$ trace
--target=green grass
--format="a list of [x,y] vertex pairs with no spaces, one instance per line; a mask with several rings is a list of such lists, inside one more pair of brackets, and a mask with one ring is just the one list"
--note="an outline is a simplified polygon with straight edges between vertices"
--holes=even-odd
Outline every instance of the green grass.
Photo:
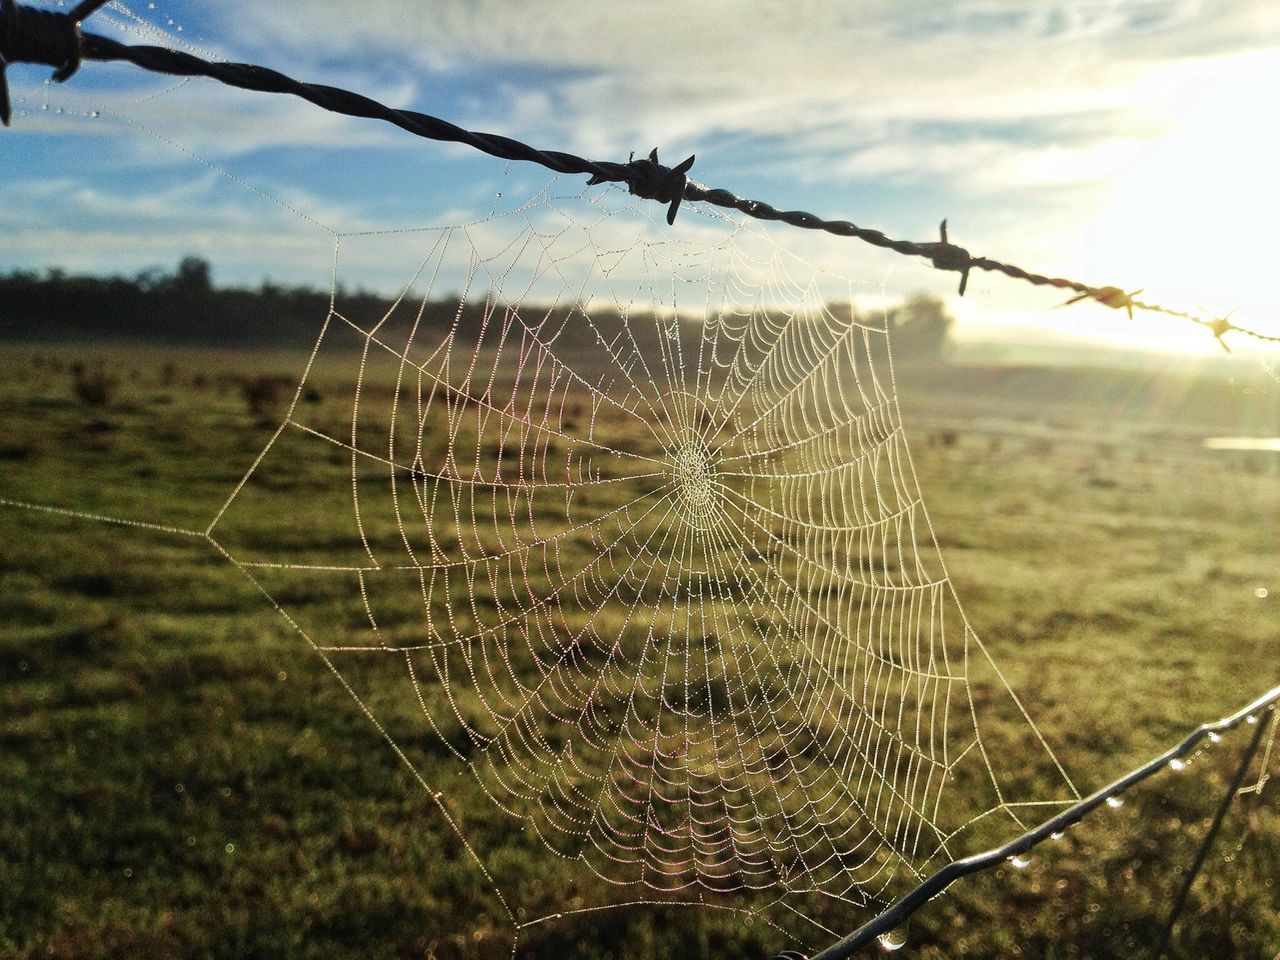
[[[56,513],[0,506],[0,919],[0,955],[19,957],[500,957],[509,954],[513,923],[439,811],[317,654],[236,567],[201,534],[271,436],[282,410],[250,411],[239,382],[279,374],[296,380],[305,358],[110,350],[85,358],[64,350],[0,350],[0,498],[154,525],[117,525]],[[1280,458],[1200,449],[1203,435],[1280,432],[1279,387],[1093,371],[931,371],[901,373],[906,426],[926,504],[965,613],[1081,789],[1099,786],[1206,720],[1278,682]],[[1036,853],[1032,867],[967,880],[912,921],[905,956],[1077,958],[1139,954],[1151,944],[1244,741],[1236,734]],[[401,670],[358,657],[337,661],[347,679],[429,781],[443,784],[451,813],[523,919],[598,902],[602,894],[493,807],[447,747],[467,748],[465,733],[427,730]],[[217,541],[238,558],[359,558],[350,525],[350,453],[288,433],[214,530]],[[1280,819],[1273,787],[1237,802],[1180,926],[1174,957],[1271,957],[1280,939],[1274,864],[1280,861]],[[526,930],[521,957],[763,957],[785,945],[767,925],[722,911],[656,907],[583,914]],[[354,579],[258,570],[254,574],[312,637],[372,635]],[[322,357],[303,415],[335,436],[350,428],[351,369],[338,357]],[[423,597],[393,580],[376,599],[382,636],[401,641],[419,631]],[[1024,723],[984,726],[987,745],[1011,771],[1033,752]],[[71,363],[103,364],[118,381],[109,402],[97,407],[75,397]],[[387,504],[369,503],[366,521],[375,547],[398,533]],[[870,915],[838,904],[811,908],[844,932]],[[364,401],[374,431],[393,395],[387,382]],[[457,585],[432,610],[461,609]],[[444,692],[424,682],[431,704]]]

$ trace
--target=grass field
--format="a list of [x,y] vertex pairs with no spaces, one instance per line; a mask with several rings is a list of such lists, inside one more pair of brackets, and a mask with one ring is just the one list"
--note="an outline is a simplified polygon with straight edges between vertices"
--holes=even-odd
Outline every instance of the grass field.
[[[272,435],[305,357],[106,347],[90,352],[26,346],[0,350],[0,590],[0,921],[0,955],[26,957],[502,957],[510,954],[511,922],[436,806],[321,659],[236,566],[200,536]],[[1280,600],[1280,455],[1202,449],[1207,435],[1280,435],[1280,387],[1264,377],[1234,383],[1169,373],[936,366],[899,374],[906,434],[947,569],[970,620],[1080,789],[1089,790],[1280,681],[1276,623]],[[1237,733],[1041,850],[1030,865],[966,881],[911,922],[903,956],[1093,958],[1140,955],[1153,941],[1245,739]],[[423,772],[451,783],[448,804],[490,870],[532,916],[596,903],[577,873],[485,801],[482,781],[458,776],[458,759],[424,728],[403,681],[359,660],[342,663],[343,674]],[[1273,786],[1238,800],[1179,927],[1173,957],[1273,957],[1280,948],[1280,815]],[[351,500],[351,457],[321,443],[267,461],[221,522],[217,539],[238,558],[321,547],[329,560],[348,548],[331,503]],[[520,956],[561,958],[762,957],[784,945],[773,928],[712,910],[643,908],[583,914],[522,933]],[[358,588],[338,579],[274,574],[263,566],[258,578],[311,633],[368,633]],[[352,357],[323,356],[302,401],[308,422],[340,428],[351,417]],[[1003,765],[1019,767],[1028,729],[1016,723],[986,732]],[[831,927],[849,931],[871,915],[837,903],[818,908]],[[411,613],[390,596],[386,636],[412,636]],[[370,538],[393,534],[392,519],[369,507]]]

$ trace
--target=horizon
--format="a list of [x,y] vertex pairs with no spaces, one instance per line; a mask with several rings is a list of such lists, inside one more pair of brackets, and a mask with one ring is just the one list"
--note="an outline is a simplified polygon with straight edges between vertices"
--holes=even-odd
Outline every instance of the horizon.
[[[1140,328],[1163,326],[1163,320],[1138,314],[1133,321],[1123,318],[1131,336],[1092,336],[1078,329],[1078,322],[1062,322],[1056,327],[1045,322],[1045,313],[1001,314],[982,324],[965,324],[952,314],[943,361],[978,366],[1037,366],[1193,373],[1217,378],[1234,377],[1280,382],[1280,373],[1265,357],[1202,351],[1204,332],[1192,328],[1187,336],[1171,343]],[[335,291],[340,296],[392,301],[402,298],[410,302],[448,303],[461,297],[457,290],[445,290],[437,294],[411,288],[403,290],[309,286],[305,284],[291,286],[268,276],[256,282],[220,283],[211,277],[210,290],[258,295],[272,289],[277,293],[324,297]],[[153,265],[135,273],[71,273],[55,267],[42,270],[0,270],[0,282],[26,273],[43,282],[60,275],[66,280],[121,281],[134,284],[175,279],[185,261],[193,259],[211,267],[202,257],[179,257],[178,267],[169,273],[163,265]],[[877,294],[827,301],[826,306],[840,308],[848,304],[857,316],[893,310],[918,297],[932,298],[949,308],[955,303],[920,290],[896,298]],[[25,337],[11,344],[63,344],[61,336],[47,340]],[[587,312],[610,311],[614,306],[598,299],[587,304]],[[677,313],[685,324],[699,321],[697,310],[682,309]],[[468,298],[473,304],[489,298],[483,291]],[[635,314],[643,316],[653,310],[642,307]],[[539,302],[534,304],[540,310],[549,305]],[[657,316],[669,315],[659,308]]]

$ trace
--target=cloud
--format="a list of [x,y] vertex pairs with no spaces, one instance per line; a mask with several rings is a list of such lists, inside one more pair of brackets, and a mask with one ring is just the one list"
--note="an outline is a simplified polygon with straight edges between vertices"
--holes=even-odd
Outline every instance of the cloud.
[[[698,152],[694,175],[744,194],[867,222],[895,234],[931,238],[944,214],[980,252],[1065,271],[1061,250],[1104,200],[1104,188],[1144,147],[1173,130],[1206,72],[1224,70],[1280,37],[1280,5],[1247,0],[968,0],[867,0],[854,4],[736,2],[584,4],[562,0],[405,2],[317,0],[228,5],[168,1],[175,25],[144,9],[138,13],[175,44],[193,43],[213,58],[260,62],[299,77],[358,90],[390,104],[414,107],[469,127],[512,135],[538,146],[617,160],[657,145],[668,163]],[[12,71],[27,102],[15,132],[39,143],[94,137],[110,144],[81,149],[98,167],[60,166],[85,208],[127,195],[138,204],[128,223],[207,248],[248,243],[268,271],[293,277],[300,266],[286,247],[256,245],[235,218],[235,204],[219,206],[197,231],[164,222],[164,204],[202,215],[200,195],[172,190],[167,178],[201,180],[209,170],[232,174],[339,233],[470,219],[492,206],[496,190],[515,196],[543,177],[516,163],[506,172],[457,144],[427,148],[387,124],[332,116],[293,98],[229,91],[211,82],[176,83],[123,66],[90,65],[65,88],[44,88],[30,71]],[[897,290],[923,272],[867,254],[854,273]],[[794,230],[787,246],[818,263],[830,241]],[[39,208],[12,191],[10,175],[0,205],[15,197],[8,219],[38,216]],[[86,247],[108,258],[121,232],[96,228]],[[64,240],[77,229],[70,208],[57,208]],[[49,249],[40,239],[18,237],[13,250]],[[266,209],[244,190],[241,211]]]
[[[130,158],[148,162],[173,162],[173,149],[154,150],[155,132],[169,136],[185,150],[207,158],[227,158],[279,147],[337,149],[404,146],[404,135],[390,127],[322,111],[295,98],[226,90],[210,81],[194,80],[187,83],[165,85],[149,95],[129,86],[81,89],[70,85],[39,90],[39,97],[17,85],[15,90],[18,115],[14,124],[21,134],[110,136],[125,142],[120,146]],[[371,96],[391,102],[412,100],[415,86],[405,83],[366,90]],[[151,137],[138,138],[138,128],[154,132]]]
[[[859,216],[900,235],[933,224],[942,212],[913,210],[931,194],[949,197],[945,213],[962,217],[966,205],[984,204],[982,243],[1037,259],[1097,200],[1102,186],[1147,142],[1166,131],[1176,104],[1205,62],[1234,56],[1280,36],[1280,7],[1243,0],[1000,0],[867,0],[858,4],[678,2],[668,0],[636,6],[533,0],[515,5],[499,0],[363,3],[357,16],[346,1],[314,0],[190,9],[214,56],[279,66],[294,75],[359,90],[389,104],[415,107],[472,128],[504,133],[538,146],[615,160],[658,144],[668,162],[699,152],[695,177],[794,207],[820,196],[826,213]],[[375,122],[337,118],[288,98],[228,92],[199,82],[126,109],[108,98],[137,98],[137,91],[100,94],[114,111],[133,116],[201,158],[231,166],[236,158],[271,149],[421,151],[406,134]],[[354,221],[378,221],[371,197],[382,177],[351,186],[352,201],[342,217],[312,213],[339,231]],[[141,163],[173,163],[175,154],[154,140],[123,139],[122,154]],[[465,163],[470,149],[449,145],[435,155]],[[887,222],[877,222],[886,203],[899,204]],[[476,191],[458,180],[459,201]],[[1034,219],[1039,228],[1028,238],[1024,224]]]
[[[934,139],[966,140],[952,155],[988,159],[987,152],[1041,154],[1008,162],[1025,184],[1040,170],[1050,185],[1070,179],[1070,166],[1045,161],[1045,149],[1083,156],[1079,179],[1088,181],[1098,148],[1063,125],[1049,148],[1041,134],[1052,120],[1106,119],[1103,136],[1131,136],[1150,104],[1177,94],[1181,85],[1172,64],[1240,53],[1280,37],[1280,7],[1243,0],[967,0],[941,5],[929,0],[869,0],[853,5],[655,1],[642,7],[535,0],[515,5],[499,0],[448,0],[431,5],[377,0],[361,4],[358,16],[346,0],[312,0],[190,9],[209,38],[206,54],[278,66],[302,78],[346,86],[393,105],[414,106],[474,128],[495,130],[543,146],[609,159],[658,144],[671,156],[722,144],[741,152],[738,163],[807,161],[840,178],[906,174],[922,166],[980,186],[991,164],[939,170],[942,149],[915,163],[909,149],[919,143],[926,153],[938,144],[914,135],[931,126]],[[133,78],[124,90],[91,92],[114,112],[144,94],[148,120],[203,156],[218,158],[274,147],[379,147],[405,143],[406,135],[377,123],[338,118],[288,98],[226,92],[201,81],[155,97],[156,81]],[[1007,130],[976,144],[963,128],[998,122]],[[188,42],[173,23],[144,14],[176,44]]]
[[[1204,4],[1188,0],[1026,0],[937,4],[931,0],[877,0],[856,4],[649,3],[639,7],[540,0],[514,5],[496,0],[430,4],[366,3],[356,18],[340,0],[313,0],[302,17],[294,4],[255,4],[223,22],[228,46],[315,70],[359,55],[418,76],[472,74],[477,80],[533,65],[555,72],[544,93],[591,142],[607,135],[615,148],[631,141],[673,143],[710,131],[800,135],[815,128],[852,127],[851,143],[862,126],[884,121],[982,121],[1122,109],[1133,105],[1133,89],[1152,68],[1175,59],[1232,53],[1276,38],[1280,14],[1272,5],[1233,0]],[[481,112],[510,121],[521,134],[537,133],[551,120],[548,109],[498,101]]]
[[154,266],[172,266],[182,255],[196,254],[213,260],[221,272],[220,280],[261,279],[264,274],[262,250],[271,249],[273,271],[295,279],[304,277],[322,284],[333,236],[267,198],[233,186],[215,171],[205,171],[158,188],[115,189],[73,177],[29,178],[5,189],[6,202],[0,209],[0,230],[8,236],[4,257],[8,268],[56,263],[71,271],[102,272],[105,263],[114,271],[130,273]]

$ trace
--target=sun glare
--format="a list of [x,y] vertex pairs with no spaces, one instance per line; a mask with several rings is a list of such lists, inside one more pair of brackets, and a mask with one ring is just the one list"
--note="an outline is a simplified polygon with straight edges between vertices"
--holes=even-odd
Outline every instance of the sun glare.
[[1239,308],[1238,318],[1269,332],[1280,332],[1280,298],[1275,287],[1276,256],[1280,248],[1280,187],[1276,173],[1280,131],[1274,119],[1272,97],[1280,88],[1280,50],[1182,67],[1173,78],[1162,78],[1171,96],[1163,103],[1168,133],[1142,150],[1118,174],[1109,188],[1111,214],[1098,223],[1088,252],[1089,274],[1112,279],[1130,278],[1146,286],[1148,296],[1187,308],[1217,313]]

